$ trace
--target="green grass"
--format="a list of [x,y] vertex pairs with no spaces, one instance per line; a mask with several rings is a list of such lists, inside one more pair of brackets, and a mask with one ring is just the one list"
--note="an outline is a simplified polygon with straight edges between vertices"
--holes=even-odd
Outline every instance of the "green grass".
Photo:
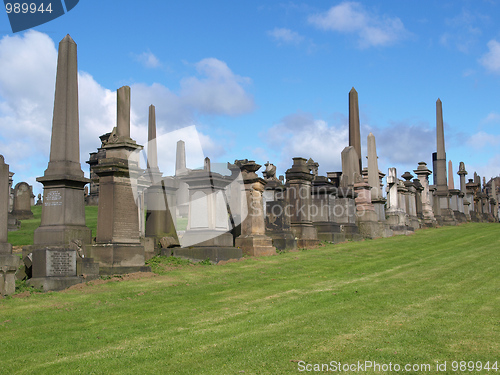
[[74,374],[298,374],[299,361],[314,363],[373,361],[380,364],[430,364],[434,374],[436,363],[447,361],[447,374],[464,373],[451,371],[452,361],[500,361],[500,279],[498,268],[500,257],[500,233],[498,225],[470,223],[463,226],[421,230],[409,237],[402,236],[342,244],[260,258],[247,258],[243,261],[215,266],[196,265],[168,258],[154,258],[156,276],[134,280],[111,279],[104,283],[67,291],[36,294],[23,298],[7,298],[0,301],[0,372],[8,374]]

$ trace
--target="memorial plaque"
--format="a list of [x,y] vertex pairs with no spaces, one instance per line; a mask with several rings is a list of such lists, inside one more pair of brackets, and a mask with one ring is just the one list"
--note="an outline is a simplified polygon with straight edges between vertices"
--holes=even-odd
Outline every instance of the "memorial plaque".
[[76,251],[72,250],[47,250],[46,257],[46,276],[62,277],[63,276],[76,276]]

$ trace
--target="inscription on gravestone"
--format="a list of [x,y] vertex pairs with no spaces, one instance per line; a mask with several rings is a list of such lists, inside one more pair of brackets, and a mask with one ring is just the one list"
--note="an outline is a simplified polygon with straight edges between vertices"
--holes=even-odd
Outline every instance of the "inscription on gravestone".
[[62,205],[62,198],[61,194],[58,190],[48,191],[44,204],[46,206],[57,206]]
[[46,268],[47,266],[47,276],[76,276],[76,251],[47,251]]

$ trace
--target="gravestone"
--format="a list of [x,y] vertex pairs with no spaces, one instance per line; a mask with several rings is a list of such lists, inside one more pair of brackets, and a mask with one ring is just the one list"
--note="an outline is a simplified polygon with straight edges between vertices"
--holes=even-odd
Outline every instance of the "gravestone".
[[140,237],[141,233],[139,223],[140,209],[137,204],[139,197],[138,178],[143,172],[139,165],[139,152],[134,152],[143,149],[130,136],[130,87],[124,86],[117,90],[117,124],[104,144],[105,156],[93,168],[99,179],[99,197],[96,244],[87,247],[87,251],[95,260],[99,262],[101,274],[110,274],[148,271],[151,269],[145,266],[145,251]]
[[355,199],[357,195],[354,190],[354,184],[360,177],[359,160],[357,152],[353,146],[345,147],[341,154],[342,170],[342,174],[340,178],[340,185],[338,191],[338,199],[336,199],[334,211],[335,221],[340,224],[347,239],[352,240],[359,240],[363,238],[359,233],[359,229],[356,220],[356,208]]
[[385,215],[385,208],[386,200],[383,196],[381,186],[381,173],[382,175],[382,179],[385,175],[380,172],[378,168],[378,158],[376,150],[376,145],[375,136],[370,132],[367,138],[367,148],[368,154],[367,158],[368,164],[367,172],[368,178],[368,183],[371,187],[371,195],[372,203],[374,207],[377,214],[378,220],[382,222],[386,220]]
[[33,219],[33,214],[31,210],[31,200],[32,190],[30,185],[25,182],[21,182],[15,185],[14,192],[14,202],[13,207],[12,214],[16,219],[20,220]]
[[[230,232],[229,221],[229,215],[227,206],[228,202],[226,190],[229,184],[238,182],[227,176],[211,171],[209,158],[205,158],[205,168],[201,170],[190,170],[187,174],[182,176],[180,180],[187,184],[189,189],[189,211],[187,229],[180,240],[181,247],[172,249],[172,256],[199,261],[209,260],[215,263],[232,259],[241,259],[243,250],[233,247],[233,236]],[[240,186],[240,194],[243,194],[244,187]]]
[[15,274],[19,266],[20,260],[18,256],[12,254],[12,245],[7,242],[8,238],[8,217],[9,195],[9,166],[5,164],[3,155],[0,155],[0,295],[4,296],[12,294],[15,292]]
[[314,177],[310,172],[305,158],[295,157],[291,168],[286,171],[286,199],[289,206],[291,229],[297,239],[297,246],[300,248],[310,248],[318,245],[317,230],[313,225],[310,217],[311,203],[311,182]]
[[256,173],[261,166],[254,161],[250,161],[246,160],[236,160],[234,164],[241,169],[244,186],[244,192],[248,210],[247,216],[241,223],[241,235],[235,239],[235,246],[241,248],[243,253],[252,256],[264,256],[276,254],[276,249],[272,244],[272,239],[265,234],[265,228],[264,211],[262,195],[266,183],[263,178],[258,177]]
[[359,116],[358,95],[357,91],[353,87],[349,93],[349,146],[351,146],[355,149],[359,164],[359,173],[363,169],[362,166],[361,149],[360,126]]

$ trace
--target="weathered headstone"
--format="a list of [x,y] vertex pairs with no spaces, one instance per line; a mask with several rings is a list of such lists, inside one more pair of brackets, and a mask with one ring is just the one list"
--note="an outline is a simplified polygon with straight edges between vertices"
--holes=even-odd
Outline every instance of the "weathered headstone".
[[9,195],[9,166],[5,164],[3,155],[0,155],[0,295],[9,295],[15,293],[15,274],[18,268],[20,261],[19,257],[12,254],[12,245],[7,242],[8,238],[8,217]]
[[99,160],[98,165],[94,165],[94,170],[99,179],[99,199],[96,244],[86,248],[92,257],[100,263],[100,274],[124,273],[150,270],[145,266],[145,251],[140,238],[141,233],[139,223],[140,210],[137,204],[139,197],[138,185],[137,181],[142,172],[139,166],[139,153],[134,151],[141,150],[143,146],[137,144],[130,136],[130,87],[124,86],[117,90],[117,125],[113,130],[104,145],[105,157]]
[[30,185],[25,182],[21,182],[15,185],[14,192],[14,203],[13,207],[12,214],[16,219],[20,220],[24,220],[33,218],[33,214],[31,210],[31,199],[32,189]]
[[314,177],[310,172],[305,158],[295,157],[291,168],[286,171],[286,191],[287,201],[290,208],[290,217],[291,229],[297,239],[297,246],[300,248],[307,248],[316,246],[319,242],[317,238],[317,232],[312,223],[310,215],[311,199],[311,182]]
[[375,136],[370,132],[367,138],[368,168],[367,170],[368,174],[368,183],[371,187],[371,200],[377,214],[378,220],[382,222],[386,220],[385,215],[385,208],[386,200],[383,196],[380,181],[380,175],[381,173],[378,168],[378,158],[376,150],[376,145]]
[[59,44],[54,105],[49,164],[43,176],[36,179],[44,185],[41,223],[34,233],[34,244],[32,248],[33,278],[29,281],[34,286],[48,290],[59,290],[84,280],[76,272],[76,251],[72,247],[72,243],[78,242],[84,245],[91,243],[91,231],[85,224],[84,187],[90,180],[85,177],[80,165],[78,91],[77,45],[68,34]]

